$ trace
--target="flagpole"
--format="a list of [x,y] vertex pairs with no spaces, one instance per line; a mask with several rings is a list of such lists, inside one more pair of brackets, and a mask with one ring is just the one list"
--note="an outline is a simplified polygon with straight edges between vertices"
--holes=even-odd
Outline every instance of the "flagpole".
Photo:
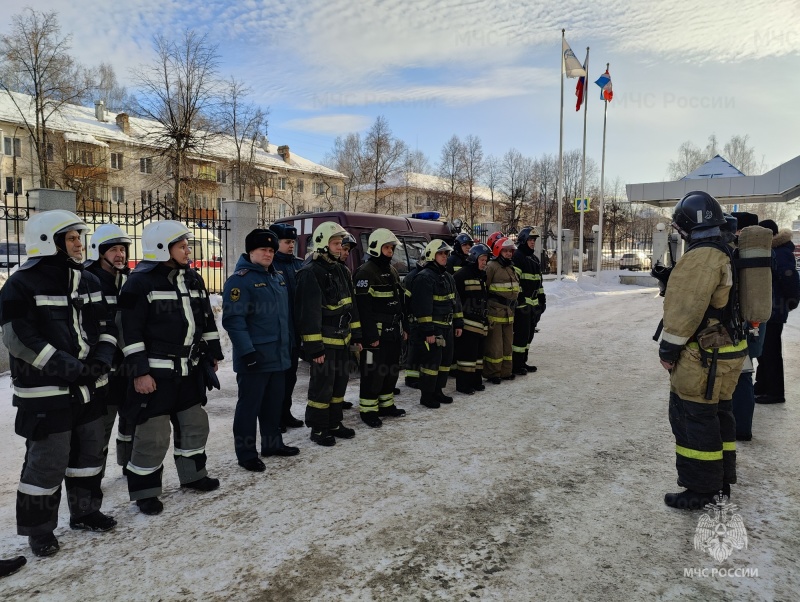
[[583,271],[584,233],[584,216],[585,212],[582,206],[583,202],[586,197],[585,181],[586,171],[586,148],[587,126],[588,98],[589,50],[587,46],[584,67],[586,71],[586,75],[584,79],[583,99],[584,105],[583,146],[582,167],[581,202],[581,210],[579,216],[579,265],[578,274],[579,278],[583,275]]
[[565,29],[562,28],[562,44],[561,59],[560,82],[561,86],[560,119],[559,154],[559,163],[557,193],[557,230],[556,234],[557,272],[556,278],[559,282],[562,278],[562,251],[561,238],[563,202],[563,123],[564,89],[565,60],[563,47],[565,42]]
[[[604,115],[603,128],[602,151],[601,168],[600,195],[599,216],[598,223],[599,251],[597,261],[597,279],[599,283],[602,264],[603,230],[604,204],[604,177],[606,146],[606,138],[607,116],[608,100],[604,97]],[[607,63],[607,72],[609,71],[610,63]]]

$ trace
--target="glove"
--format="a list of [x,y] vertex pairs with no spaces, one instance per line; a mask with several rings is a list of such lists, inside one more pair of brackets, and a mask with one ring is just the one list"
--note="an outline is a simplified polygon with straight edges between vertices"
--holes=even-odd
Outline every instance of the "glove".
[[662,339],[659,346],[659,355],[660,359],[671,364],[677,362],[680,356],[683,346],[667,342]]
[[796,298],[787,298],[786,301],[787,310],[790,312],[797,308],[800,301]]
[[253,351],[249,353],[242,356],[242,360],[245,365],[247,371],[252,372],[257,370],[260,360],[261,362],[262,357],[260,353],[256,351]]

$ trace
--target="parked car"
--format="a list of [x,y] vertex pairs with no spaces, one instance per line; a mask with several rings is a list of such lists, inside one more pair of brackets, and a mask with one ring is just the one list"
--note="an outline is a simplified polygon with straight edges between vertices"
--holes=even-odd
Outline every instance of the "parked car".
[[624,253],[620,259],[619,266],[620,269],[636,270],[651,270],[651,260],[649,256],[643,252]]
[[3,241],[0,244],[0,268],[11,268],[23,263],[27,260],[25,244],[19,243]]

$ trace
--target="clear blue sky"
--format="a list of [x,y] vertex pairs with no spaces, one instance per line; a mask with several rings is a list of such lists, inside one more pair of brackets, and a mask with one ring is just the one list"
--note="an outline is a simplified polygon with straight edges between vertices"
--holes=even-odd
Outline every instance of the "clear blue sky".
[[[480,136],[487,154],[501,155],[513,147],[531,157],[558,151],[560,28],[581,61],[590,45],[588,153],[600,163],[603,107],[594,81],[609,63],[616,97],[609,107],[606,177],[620,177],[624,183],[662,180],[679,145],[689,138],[702,147],[710,133],[723,143],[734,134],[747,135],[769,168],[800,154],[797,108],[800,97],[800,1],[783,0],[713,3],[690,0],[628,2],[623,0],[518,2],[507,0],[389,0],[238,0],[135,0],[106,4],[55,0],[38,0],[36,9],[58,11],[64,31],[73,33],[73,55],[86,64],[110,61],[125,84],[136,66],[152,60],[151,38],[157,32],[172,36],[188,27],[208,34],[219,47],[222,74],[242,79],[254,89],[253,101],[270,108],[270,140],[313,160],[321,160],[338,134],[366,130],[378,115],[385,115],[394,134],[427,154],[433,165],[449,136]],[[580,147],[583,119],[575,111],[575,80],[565,80],[565,149]]]

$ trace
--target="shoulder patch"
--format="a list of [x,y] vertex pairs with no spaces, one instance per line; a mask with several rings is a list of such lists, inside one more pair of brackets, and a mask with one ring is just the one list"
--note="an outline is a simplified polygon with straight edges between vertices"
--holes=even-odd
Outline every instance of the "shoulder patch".
[[236,271],[235,274],[239,276],[243,276],[247,274],[250,271],[249,268],[243,268]]
[[261,287],[266,287],[268,283],[264,282],[256,282],[255,284],[254,282],[254,287],[258,288]]
[[240,298],[241,292],[239,288],[235,287],[231,289],[230,294],[230,301],[235,302],[237,302]]

